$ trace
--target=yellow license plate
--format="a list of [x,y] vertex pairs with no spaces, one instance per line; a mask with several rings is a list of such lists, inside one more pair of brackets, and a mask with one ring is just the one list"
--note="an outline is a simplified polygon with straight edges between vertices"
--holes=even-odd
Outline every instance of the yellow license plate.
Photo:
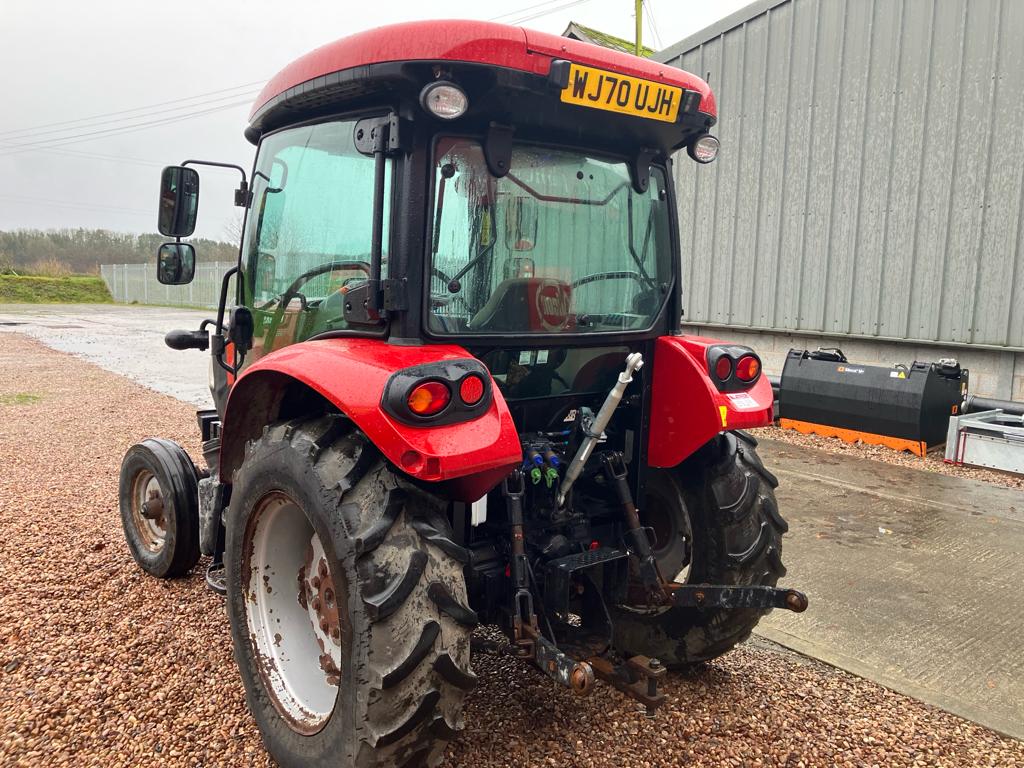
[[666,122],[676,122],[682,96],[682,88],[572,63],[570,69],[568,85],[561,91],[561,102]]

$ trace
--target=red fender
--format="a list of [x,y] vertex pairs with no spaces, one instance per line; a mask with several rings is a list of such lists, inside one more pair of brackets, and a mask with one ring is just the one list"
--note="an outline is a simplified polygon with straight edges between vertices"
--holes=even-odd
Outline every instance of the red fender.
[[698,336],[664,336],[657,339],[655,345],[652,402],[648,447],[648,464],[658,467],[671,467],[678,464],[719,433],[729,430],[769,426],[773,421],[773,392],[768,378],[762,375],[750,389],[736,393],[720,393],[711,381],[707,368],[707,348],[713,345],[730,343]]
[[264,426],[279,416],[283,396],[296,381],[316,391],[354,422],[386,459],[411,476],[424,481],[445,482],[450,496],[469,502],[480,497],[523,460],[518,435],[504,398],[496,386],[492,386],[493,400],[487,410],[471,420],[445,425],[406,425],[390,417],[381,406],[385,384],[393,373],[405,368],[440,361],[473,358],[464,348],[452,344],[402,346],[375,339],[355,338],[335,338],[293,344],[265,356],[245,370],[230,391],[223,424],[220,472],[224,482],[230,482],[233,471],[242,463],[245,442],[260,435]]

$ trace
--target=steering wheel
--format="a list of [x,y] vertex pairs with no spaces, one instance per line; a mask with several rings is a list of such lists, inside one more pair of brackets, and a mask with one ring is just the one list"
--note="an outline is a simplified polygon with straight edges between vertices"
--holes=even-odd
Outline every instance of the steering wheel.
[[368,263],[360,261],[337,261],[321,264],[297,276],[278,299],[278,306],[270,323],[267,337],[264,343],[266,348],[271,349],[284,314],[287,307],[293,297],[299,297],[301,304],[301,309],[305,310],[308,305],[307,299],[298,289],[313,278],[331,271],[343,269],[350,269],[362,271],[369,277],[370,267]]
[[629,270],[623,270],[621,271],[612,271],[596,273],[582,277],[572,283],[572,287],[575,288],[592,282],[615,279],[633,279],[642,285],[646,285],[646,281],[638,272]]

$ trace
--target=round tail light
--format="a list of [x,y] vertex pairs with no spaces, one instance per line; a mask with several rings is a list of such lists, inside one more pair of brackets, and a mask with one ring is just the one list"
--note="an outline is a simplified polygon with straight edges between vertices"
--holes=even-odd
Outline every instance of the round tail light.
[[745,355],[739,359],[736,365],[736,375],[741,381],[748,382],[754,381],[759,375],[761,368],[761,364],[757,357],[750,355]]
[[482,378],[476,375],[469,375],[464,378],[460,384],[459,393],[464,404],[471,406],[477,404],[484,397],[485,387]]
[[723,354],[715,363],[715,376],[721,381],[726,381],[730,376],[732,372],[732,360],[727,355]]
[[444,383],[436,381],[429,381],[418,385],[411,390],[407,398],[407,404],[410,410],[418,416],[433,416],[444,410],[448,405],[451,399],[451,393],[449,389]]

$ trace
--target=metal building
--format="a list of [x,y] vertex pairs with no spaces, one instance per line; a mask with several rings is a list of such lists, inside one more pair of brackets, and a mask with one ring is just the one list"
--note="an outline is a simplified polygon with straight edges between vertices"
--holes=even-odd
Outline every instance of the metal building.
[[653,57],[708,78],[717,93],[720,117],[714,132],[723,141],[720,157],[708,167],[681,158],[676,167],[685,271],[685,319],[701,332],[735,338],[755,331],[770,370],[790,346],[839,345],[860,362],[900,362],[954,355],[972,367],[973,390],[994,396],[1024,398],[1024,2],[1013,0],[760,0]]

